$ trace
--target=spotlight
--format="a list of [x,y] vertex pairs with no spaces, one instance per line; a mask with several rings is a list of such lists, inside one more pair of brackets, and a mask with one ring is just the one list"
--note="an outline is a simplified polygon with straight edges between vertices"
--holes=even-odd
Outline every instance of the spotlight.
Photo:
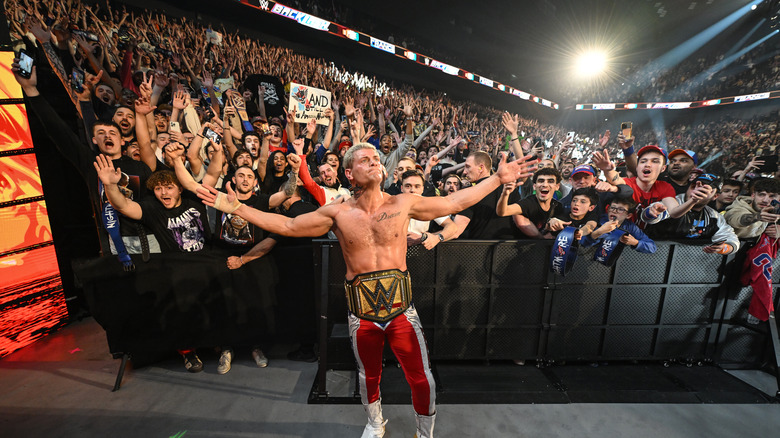
[[594,52],[586,52],[578,57],[576,64],[576,69],[579,74],[583,76],[594,76],[603,72],[607,65],[607,56],[602,52]]

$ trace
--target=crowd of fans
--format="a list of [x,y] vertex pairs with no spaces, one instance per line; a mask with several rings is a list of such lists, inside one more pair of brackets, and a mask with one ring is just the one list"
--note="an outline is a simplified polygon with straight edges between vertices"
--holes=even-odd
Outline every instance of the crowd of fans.
[[[776,233],[777,212],[770,203],[780,195],[780,183],[772,177],[775,172],[778,131],[775,120],[719,120],[692,126],[671,126],[663,132],[594,132],[569,135],[566,129],[472,103],[451,100],[439,92],[421,93],[411,86],[387,84],[322,59],[307,58],[287,49],[156,13],[91,7],[79,2],[5,0],[12,34],[37,61],[29,78],[13,65],[32,114],[43,122],[60,151],[79,168],[87,182],[96,213],[104,219],[106,252],[111,251],[130,270],[130,254],[206,251],[217,246],[228,253],[225,262],[231,270],[261,261],[276,245],[290,243],[237,216],[206,208],[193,194],[205,186],[236,193],[238,200],[259,209],[295,217],[332,202],[342,202],[352,194],[345,153],[355,144],[373,144],[386,171],[385,189],[389,194],[413,193],[425,196],[447,196],[489,176],[505,153],[511,159],[540,160],[539,169],[531,178],[501,188],[458,215],[409,224],[408,243],[430,249],[444,241],[459,238],[486,239],[551,238],[570,226],[583,244],[596,245],[619,232],[619,241],[644,253],[656,250],[652,239],[681,238],[704,242],[704,252],[727,254],[739,249],[740,239]],[[287,110],[285,85],[292,81],[332,92],[331,106],[323,113],[325,124],[294,122],[296,110]],[[49,72],[59,78],[71,99],[83,126],[69,126],[39,91],[37,78]],[[184,350],[185,364],[192,372],[203,368],[194,351]],[[220,360],[220,373],[229,371],[232,351],[228,347]],[[308,361],[315,357],[309,345],[294,356]],[[252,354],[260,367],[268,362],[257,347]],[[651,145],[660,142],[670,151]]]

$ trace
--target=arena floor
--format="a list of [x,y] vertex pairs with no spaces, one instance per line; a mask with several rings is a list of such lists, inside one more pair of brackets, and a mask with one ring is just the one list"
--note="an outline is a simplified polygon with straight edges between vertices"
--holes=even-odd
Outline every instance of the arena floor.
[[[128,368],[120,391],[111,392],[119,362],[110,358],[102,328],[90,318],[70,325],[43,340],[0,360],[0,437],[359,437],[366,419],[360,406],[352,404],[308,404],[307,400],[316,372],[316,364],[293,362],[284,359],[284,348],[270,352],[271,366],[259,370],[246,352],[238,351],[231,371],[225,375],[216,374],[216,354],[203,354],[206,371],[196,374],[187,373],[179,360],[173,359],[136,370]],[[453,400],[439,404],[435,434],[440,437],[660,437],[774,437],[780,428],[780,405],[772,400],[776,387],[774,376],[758,371],[729,372],[769,395],[762,400],[685,403],[589,403],[572,400],[539,404],[455,404]],[[385,404],[385,417],[389,419],[386,438],[411,437],[415,433],[411,405],[407,404]],[[389,378],[383,383],[392,384],[399,380]]]

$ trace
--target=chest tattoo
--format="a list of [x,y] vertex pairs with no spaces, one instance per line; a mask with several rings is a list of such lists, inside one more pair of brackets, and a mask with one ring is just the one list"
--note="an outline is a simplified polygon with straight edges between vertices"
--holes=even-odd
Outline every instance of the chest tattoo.
[[382,212],[377,220],[377,222],[379,222],[396,217],[400,216],[400,211],[397,212],[388,214],[386,212]]

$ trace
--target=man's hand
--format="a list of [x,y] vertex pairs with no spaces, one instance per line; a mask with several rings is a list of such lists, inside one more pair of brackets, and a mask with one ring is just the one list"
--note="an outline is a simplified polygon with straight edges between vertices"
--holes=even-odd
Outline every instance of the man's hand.
[[567,226],[571,224],[571,221],[566,222],[561,220],[557,218],[551,218],[548,223],[547,225],[547,229],[551,231],[560,231],[562,230]]
[[608,221],[603,224],[597,229],[598,233],[602,235],[605,234],[609,233],[615,230],[618,226],[619,225],[617,221]]
[[173,142],[166,145],[164,149],[164,153],[167,162],[176,163],[177,160],[181,160],[185,153],[185,149],[183,145],[177,142]]
[[[302,162],[301,158],[297,154],[297,147],[296,150],[296,154],[287,154],[287,160],[290,165],[292,170],[296,173],[298,173],[300,169]],[[297,139],[292,143],[295,148],[295,142],[300,141],[302,144],[303,140]],[[301,143],[301,152],[303,147]]]
[[238,200],[230,182],[226,183],[227,194],[218,191],[213,187],[203,184],[197,189],[197,194],[204,204],[226,213],[230,214],[236,211],[242,204]]
[[[698,202],[703,200],[708,199],[712,196],[713,189],[708,185],[701,184],[697,187],[691,192],[691,197],[694,201]],[[696,183],[699,184],[701,183]]]
[[153,87],[154,75],[150,74],[147,78],[146,72],[143,72],[143,80],[139,86],[140,98],[151,98],[153,91]]
[[172,102],[175,109],[182,110],[186,109],[186,94],[183,90],[179,90],[174,93]]
[[142,96],[135,100],[134,104],[135,112],[139,115],[144,116],[152,112],[156,107],[151,105],[150,97]]
[[412,118],[414,113],[413,112],[414,107],[411,99],[407,97],[403,99],[403,114],[407,117],[407,121],[408,120]]
[[306,133],[307,137],[311,138],[316,130],[317,122],[315,118],[310,118],[312,119],[309,119],[306,125]]
[[201,82],[203,86],[210,90],[211,89],[213,88],[213,83],[214,85],[213,79],[210,73],[206,70],[204,70],[202,74],[203,78]]
[[755,155],[748,164],[746,168],[743,170],[747,173],[752,169],[757,169],[765,164],[765,160],[759,160],[757,156],[756,158]]
[[300,138],[299,138],[292,141],[292,145],[296,155],[302,155],[303,153],[303,149],[305,144],[304,139]]
[[[409,247],[420,244],[422,242],[420,242],[422,235],[417,233],[409,232],[407,232],[407,246]],[[425,239],[430,241],[430,236],[429,235],[429,239]]]
[[593,153],[592,159],[592,163],[601,170],[606,171],[614,170],[614,166],[610,159],[608,150],[604,149],[603,151],[597,151]]
[[441,242],[441,239],[440,239],[438,234],[428,233],[428,237],[422,244],[427,250],[431,250],[432,249]]
[[594,187],[597,192],[617,192],[618,188],[607,182],[603,181],[599,181]]
[[504,184],[503,192],[504,194],[509,195],[514,191],[516,187],[516,181],[512,181]]
[[517,133],[519,124],[519,116],[517,115],[512,116],[507,112],[502,113],[502,122],[504,127],[510,134],[512,138],[517,137]]
[[639,242],[636,238],[631,235],[627,233],[626,233],[618,240],[621,242],[627,245],[632,247],[637,245]]
[[610,130],[606,130],[604,134],[599,136],[599,144],[601,149],[607,148],[606,147],[609,141],[611,133]]
[[47,43],[51,41],[51,36],[52,36],[50,31],[45,29],[40,21],[36,20],[31,20],[35,22],[29,27],[30,32],[35,36],[35,38],[43,44]]
[[761,210],[759,217],[759,221],[766,222],[774,224],[780,219],[780,215],[775,213],[776,209],[772,206],[768,206]]
[[154,86],[158,87],[163,88],[167,87],[170,81],[170,78],[161,71],[156,71],[154,75]]
[[122,174],[120,168],[114,168],[112,161],[108,159],[104,154],[98,154],[96,160],[93,164],[97,172],[97,176],[104,185],[116,185],[121,180]]
[[666,206],[661,202],[655,202],[645,209],[648,210],[648,215],[653,218],[656,218],[665,211],[667,210]]
[[350,98],[351,97],[346,97],[344,103],[344,115],[349,118],[353,117],[355,114],[354,99]]
[[227,267],[232,270],[237,269],[243,266],[242,258],[234,256],[229,256],[227,260]]
[[12,65],[12,71],[16,80],[20,85],[27,96],[30,97],[38,96],[39,94],[37,87],[37,68],[34,64],[30,78],[25,78],[21,77],[20,72],[19,58],[14,58]]
[[632,147],[635,139],[635,137],[626,138],[623,134],[622,132],[618,134],[618,140],[620,148],[624,150],[630,148],[628,147]]
[[502,151],[498,167],[496,174],[502,184],[519,181],[520,185],[533,174],[537,167],[538,161],[533,155],[528,155],[510,163],[507,163],[507,154]]

